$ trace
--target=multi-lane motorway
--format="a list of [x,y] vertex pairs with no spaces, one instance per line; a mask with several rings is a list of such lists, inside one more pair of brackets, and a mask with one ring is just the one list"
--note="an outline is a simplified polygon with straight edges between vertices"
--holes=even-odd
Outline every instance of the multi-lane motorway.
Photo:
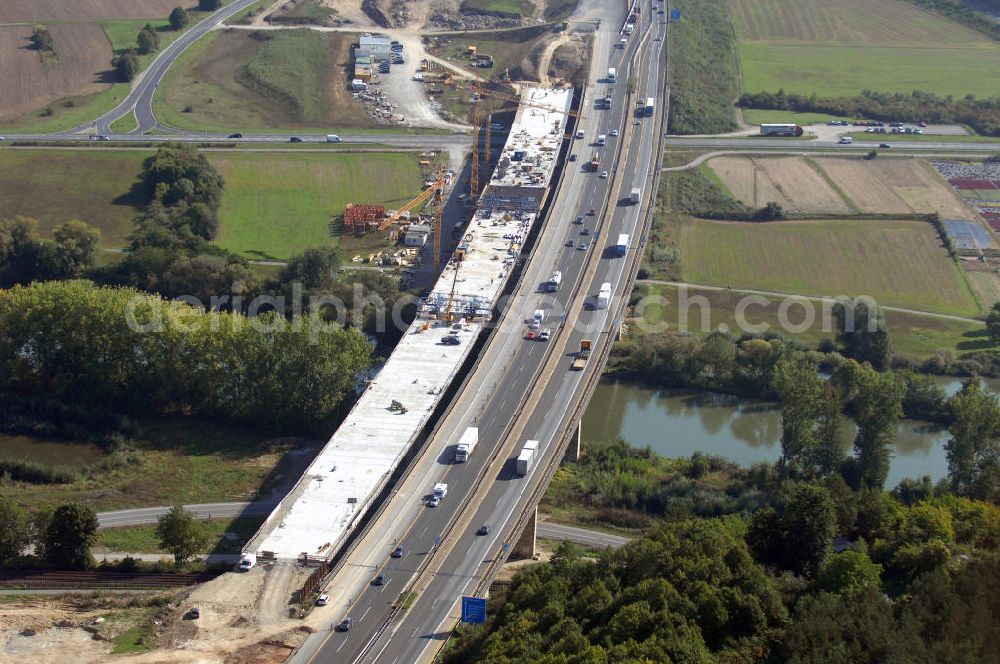
[[[439,508],[419,508],[413,521],[404,525],[398,536],[388,534],[376,563],[366,571],[348,564],[350,574],[361,574],[367,580],[384,573],[390,581],[384,586],[370,586],[349,602],[330,611],[331,625],[348,615],[355,621],[351,632],[326,632],[300,650],[296,662],[416,662],[429,654],[447,628],[456,601],[474,588],[486,568],[516,534],[510,530],[545,470],[545,463],[537,463],[527,477],[516,477],[512,461],[502,454],[494,461],[513,417],[523,424],[523,436],[539,439],[548,460],[558,445],[557,437],[584,382],[585,373],[569,371],[570,358],[558,356],[552,377],[537,378],[536,370],[547,362],[551,346],[575,351],[584,336],[597,340],[610,325],[608,309],[586,309],[560,326],[560,312],[579,311],[571,301],[572,285],[587,271],[579,297],[590,297],[601,282],[613,283],[617,298],[624,294],[625,259],[611,257],[610,247],[619,233],[638,234],[640,206],[619,206],[618,202],[634,186],[642,187],[647,196],[657,160],[654,153],[658,138],[658,124],[650,117],[633,124],[634,98],[658,95],[663,83],[665,22],[643,2],[643,20],[626,50],[610,48],[619,39],[615,26],[602,26],[595,44],[595,80],[585,104],[585,137],[568,148],[580,158],[569,164],[532,261],[534,275],[561,269],[565,280],[562,290],[553,296],[528,298],[507,315],[517,319],[543,302],[557,331],[550,344],[517,340],[516,350],[481,408],[469,408],[454,415],[453,430],[469,425],[479,426],[481,443],[468,464],[451,464],[447,437],[431,441],[433,462],[421,475],[428,489],[437,480],[449,483],[449,495]],[[438,570],[421,589],[413,605],[395,621],[387,624],[400,591],[431,559]],[[599,150],[610,178],[577,167]],[[591,102],[609,87],[613,88],[613,109],[596,111]],[[519,413],[522,398],[533,388],[536,380],[545,382],[538,397]],[[599,133],[610,136],[613,129],[620,133],[603,150],[592,144]],[[622,74],[614,85],[603,81],[608,67],[616,67]],[[628,96],[627,63],[633,63],[635,97]],[[568,238],[589,243],[586,251],[566,246]],[[395,559],[388,555],[396,543],[404,547],[404,556]],[[456,527],[450,527],[460,512],[475,508],[475,517],[465,514]],[[483,522],[492,525],[489,536],[476,534]],[[528,277],[524,286],[531,291],[537,285]],[[621,152],[618,141],[628,141],[629,149]],[[488,469],[483,482],[477,487],[477,478]],[[512,333],[519,336],[524,329],[516,327]],[[584,224],[572,223],[582,215]]]

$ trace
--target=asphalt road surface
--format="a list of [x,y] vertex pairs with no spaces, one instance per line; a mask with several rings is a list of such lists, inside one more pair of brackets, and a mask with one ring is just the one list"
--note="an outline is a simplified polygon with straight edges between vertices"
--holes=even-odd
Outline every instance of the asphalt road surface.
[[[511,459],[485,485],[486,495],[468,531],[450,533],[452,548],[439,572],[391,630],[373,641],[387,620],[398,594],[427,557],[435,554],[437,541],[454,517],[470,500],[475,480],[492,457],[506,427],[534,379],[534,369],[546,360],[547,344],[524,340],[481,414],[470,414],[469,425],[478,424],[481,443],[467,464],[451,464],[451,449],[442,449],[432,476],[426,478],[428,487],[435,482],[448,482],[449,494],[440,507],[422,509],[399,543],[406,549],[402,558],[390,558],[388,542],[383,562],[367,572],[372,578],[383,572],[390,580],[385,586],[372,586],[352,603],[348,612],[355,624],[348,633],[328,632],[318,647],[313,639],[294,657],[296,662],[414,662],[420,660],[429,646],[445,635],[437,630],[461,595],[471,590],[484,568],[501,550],[509,528],[539,480],[545,464],[538,462],[526,478],[517,476]],[[600,133],[608,135],[609,146],[600,151],[610,161],[600,168],[615,169],[610,160],[617,147],[610,130],[624,131],[633,114],[626,101],[628,83],[623,73],[615,84],[601,82],[591,89],[589,99],[602,96],[608,86],[614,89],[612,110],[594,111],[589,101],[585,107],[587,138],[570,146],[580,159],[569,163],[561,191],[568,194],[554,204],[545,228],[551,251],[541,241],[532,262],[551,258],[564,276],[564,287],[552,297],[548,310],[568,311],[572,288],[595,251],[599,266],[595,278],[581,293],[591,296],[601,282],[611,282],[620,297],[625,263],[610,250],[619,232],[635,234],[639,221],[639,206],[617,205],[632,187],[650,183],[656,161],[652,152],[657,138],[653,119],[644,119],[635,127],[630,149],[616,165],[625,169],[620,192],[609,191],[610,180],[578,168],[598,148],[588,144]],[[584,372],[569,372],[569,357],[548,384],[536,410],[527,415],[525,436],[542,441],[542,451],[554,447],[554,439],[582,383]],[[655,32],[646,39],[637,78],[637,97],[654,96],[664,73],[663,41],[654,38],[665,33],[665,24],[655,15]],[[567,350],[576,350],[582,337],[592,337],[609,324],[607,310],[583,310],[579,323],[555,329],[557,335],[569,335]],[[622,63],[633,57],[638,39],[633,38],[629,50],[607,49],[608,35],[604,35],[594,61],[623,70]],[[595,236],[594,221],[608,204],[614,207],[609,230]],[[567,239],[589,243],[586,251],[564,246]],[[483,522],[492,525],[490,536],[475,534]],[[584,217],[584,224],[571,223],[579,214]],[[589,208],[597,208],[597,217],[586,215]],[[345,616],[342,612],[334,615],[336,623]],[[611,26],[614,43],[619,38]],[[539,535],[547,530],[540,524]]]

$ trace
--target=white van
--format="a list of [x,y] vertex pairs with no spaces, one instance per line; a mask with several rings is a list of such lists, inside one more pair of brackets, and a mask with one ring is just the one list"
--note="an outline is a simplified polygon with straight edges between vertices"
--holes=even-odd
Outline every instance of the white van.
[[604,134],[600,134],[597,139],[596,144],[598,146],[605,146],[607,141],[607,136]]
[[341,143],[342,139],[337,135],[333,134],[328,134],[330,135],[326,135],[326,143]]
[[841,136],[838,142],[841,144],[852,144],[854,139],[850,136]]

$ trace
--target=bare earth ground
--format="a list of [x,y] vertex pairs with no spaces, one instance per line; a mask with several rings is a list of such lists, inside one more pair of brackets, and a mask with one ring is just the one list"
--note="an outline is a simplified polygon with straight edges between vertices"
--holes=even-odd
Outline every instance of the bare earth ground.
[[748,205],[759,207],[770,201],[777,201],[790,212],[848,214],[852,211],[845,201],[811,164],[816,165],[862,212],[874,214],[916,213],[925,214],[936,212],[946,219],[975,219],[975,214],[926,161],[919,159],[880,158],[873,160],[838,158],[815,158],[810,164],[804,157],[748,157],[723,156],[710,159],[708,164],[736,197]]
[[194,3],[189,1],[167,0],[1,0],[0,5],[0,23],[29,22],[46,20],[132,18],[166,17],[175,6],[191,7]]
[[[110,86],[109,72],[112,53],[110,44],[101,26],[96,24],[52,24],[48,27],[52,35],[58,61],[46,61],[38,51],[29,48],[32,29],[29,25],[0,27],[0,119],[17,117],[62,98],[94,94]],[[0,15],[5,11],[7,0],[0,3]]]

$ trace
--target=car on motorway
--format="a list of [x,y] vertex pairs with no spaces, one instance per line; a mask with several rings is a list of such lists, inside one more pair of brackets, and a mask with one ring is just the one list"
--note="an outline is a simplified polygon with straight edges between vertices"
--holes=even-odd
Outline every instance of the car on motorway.
[[99,141],[111,141],[110,136],[106,135],[100,135],[98,138]]
[[481,536],[488,535],[490,531],[490,525],[484,523],[477,531],[477,535]]
[[566,241],[565,246],[571,248],[575,245],[574,240],[571,238]]
[[405,548],[401,545],[395,548],[392,553],[390,557],[397,558],[402,558],[405,553]]
[[321,594],[316,601],[316,606],[326,606],[329,602],[329,594]]
[[328,134],[330,135],[326,135],[326,143],[341,143],[342,139],[337,135],[333,134]]
[[428,503],[427,503],[429,507],[436,507],[440,505],[441,499],[439,496],[435,495],[429,499]]
[[337,625],[335,629],[340,632],[349,632],[353,624],[353,619],[349,617],[345,617],[343,621]]
[[243,138],[243,134],[238,132],[229,135],[228,138],[233,139],[239,139]]
[[610,132],[610,136],[615,137],[616,137],[620,134],[619,133],[618,129],[612,129]]
[[0,136],[0,141],[3,141],[7,139],[3,136]]
[[294,136],[290,138],[290,143],[301,143],[303,142],[301,138],[299,137]]
[[577,155],[575,154],[570,154],[568,159],[569,159],[570,162],[575,162],[577,159]]
[[573,223],[576,224],[582,224],[584,220],[584,216],[582,215],[578,215]]
[[580,234],[586,236],[590,234],[590,232],[589,228],[585,227],[581,229]]
[[632,124],[637,126],[641,124],[639,120],[637,119],[635,119]]
[[608,171],[602,171],[599,176],[601,180],[602,179],[607,179],[608,177]]
[[528,340],[535,340],[536,336],[536,331],[534,330],[528,330],[528,331],[525,338]]
[[583,242],[577,246],[577,250],[581,250],[585,251],[588,247],[587,243]]
[[589,216],[595,216],[596,214],[596,209],[594,208],[590,208],[587,214]]
[[389,580],[388,576],[383,573],[375,577],[375,578],[372,582],[373,585],[378,586],[384,586]]
[[551,337],[551,332],[547,329],[543,329],[538,336],[538,340],[544,342],[548,341]]
[[891,148],[891,145],[887,143],[880,143],[879,146],[879,148]]

